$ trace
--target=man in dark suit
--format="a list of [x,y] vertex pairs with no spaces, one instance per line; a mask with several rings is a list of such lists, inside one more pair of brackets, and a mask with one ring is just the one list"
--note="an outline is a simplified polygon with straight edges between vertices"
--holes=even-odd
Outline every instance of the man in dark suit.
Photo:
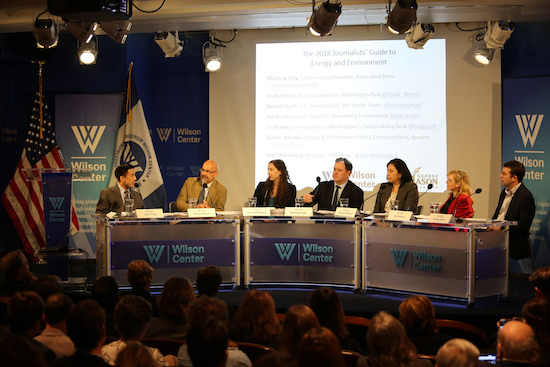
[[303,201],[311,206],[318,204],[318,210],[334,210],[338,207],[339,199],[344,198],[349,198],[349,207],[359,209],[363,202],[363,190],[349,180],[352,170],[352,165],[350,161],[345,158],[338,158],[335,162],[333,173],[333,180],[329,181],[321,182],[313,192],[303,195]]
[[529,257],[531,252],[529,239],[530,229],[535,213],[536,208],[534,199],[532,194],[522,182],[525,172],[525,167],[521,162],[515,161],[509,161],[504,163],[502,171],[500,175],[501,181],[504,188],[501,193],[497,207],[492,219],[512,221],[517,221],[518,224],[510,227],[509,236],[509,253],[512,259],[517,260]]
[[119,180],[117,184],[101,191],[99,200],[96,206],[96,214],[100,216],[104,216],[110,212],[115,212],[119,213],[124,210],[123,199],[126,198],[130,198],[134,200],[134,209],[141,209],[145,207],[140,193],[133,189],[136,181],[136,176],[133,166],[129,164],[124,164],[115,168],[115,177]]

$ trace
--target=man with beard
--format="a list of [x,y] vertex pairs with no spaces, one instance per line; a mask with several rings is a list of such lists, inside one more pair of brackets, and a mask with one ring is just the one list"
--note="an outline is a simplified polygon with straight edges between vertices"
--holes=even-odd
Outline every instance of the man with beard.
[[218,166],[216,162],[212,160],[208,160],[203,163],[199,177],[191,177],[187,179],[182,188],[176,202],[177,209],[181,211],[186,211],[189,207],[189,198],[197,198],[197,208],[214,208],[219,211],[224,211],[227,194],[227,189],[220,183],[216,179],[218,173]]

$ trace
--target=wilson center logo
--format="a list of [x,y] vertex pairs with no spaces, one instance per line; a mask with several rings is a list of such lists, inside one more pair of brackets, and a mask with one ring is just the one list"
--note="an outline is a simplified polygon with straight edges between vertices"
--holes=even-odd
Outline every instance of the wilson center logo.
[[170,137],[172,130],[172,128],[156,128],[157,133],[162,143],[163,142],[167,142],[169,137]]
[[55,210],[60,210],[62,206],[64,201],[64,197],[49,197],[49,199],[52,205]]
[[97,147],[106,128],[106,126],[71,126],[76,139],[84,155],[89,148],[93,155]]
[[531,145],[532,148],[536,141],[542,122],[544,116],[543,114],[539,115],[515,115],[516,120],[522,139],[525,148],[528,141]]
[[143,246],[150,263],[158,263],[162,255],[165,248],[165,245],[154,245],[152,246]]
[[404,263],[405,260],[407,256],[408,250],[398,249],[390,249],[394,262],[395,266],[399,267],[403,267]]
[[281,260],[289,260],[295,248],[296,244],[294,243],[275,243],[276,248]]

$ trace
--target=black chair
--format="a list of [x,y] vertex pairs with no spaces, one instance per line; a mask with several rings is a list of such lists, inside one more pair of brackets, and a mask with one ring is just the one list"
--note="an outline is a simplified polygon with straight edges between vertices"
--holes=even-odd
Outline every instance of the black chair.
[[271,353],[276,350],[272,348],[264,345],[246,342],[234,342],[238,347],[238,349],[245,353],[249,358],[253,365],[256,360],[265,355]]
[[173,213],[174,212],[178,212],[179,210],[177,208],[176,203],[177,202],[173,201],[169,203],[169,211]]

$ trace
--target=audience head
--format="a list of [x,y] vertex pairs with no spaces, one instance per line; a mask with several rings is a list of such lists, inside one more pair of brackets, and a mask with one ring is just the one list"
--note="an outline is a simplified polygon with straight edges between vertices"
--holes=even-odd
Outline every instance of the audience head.
[[206,296],[199,298],[193,302],[190,303],[186,309],[185,314],[187,322],[190,325],[205,320],[209,317],[214,317],[228,325],[228,309],[225,302],[216,298],[213,298]]
[[526,323],[532,328],[535,335],[535,339],[540,349],[540,359],[550,360],[550,303],[543,298],[536,298],[530,300],[523,305],[522,316]]
[[8,307],[8,320],[11,331],[15,334],[26,335],[24,336],[33,337],[39,334],[44,310],[44,303],[41,297],[34,291],[19,291],[14,293],[9,302]]
[[187,304],[194,300],[195,296],[192,284],[186,278],[180,277],[172,277],[166,281],[162,293],[160,297],[158,306],[160,315],[176,322],[181,322],[185,321],[184,315],[184,311]]
[[537,354],[537,344],[535,340],[535,336],[532,328],[526,323],[521,321],[513,320],[508,322],[499,330],[497,338],[497,359],[512,359],[517,361],[532,362]]
[[66,321],[67,333],[75,345],[76,350],[83,352],[90,352],[104,344],[106,335],[105,330],[106,317],[105,312],[101,306],[94,300],[89,299],[80,302],[74,305],[67,316]]
[[187,334],[187,343],[189,356],[193,365],[197,367],[216,367],[225,366],[227,358],[227,349],[229,340],[227,324],[224,322],[214,317],[208,317],[208,318],[191,326]]
[[367,343],[370,361],[369,367],[383,367],[393,365],[403,365],[417,358],[416,349],[407,337],[403,325],[395,318],[391,315],[383,311],[376,314],[372,319],[367,334]]
[[270,294],[266,292],[258,290],[249,290],[245,295],[238,308],[234,316],[231,329],[234,340],[252,342],[262,344],[269,344],[273,337],[280,332],[280,323],[276,316],[275,304]]
[[275,351],[264,355],[254,362],[254,367],[300,367],[298,360],[293,356],[289,354],[283,352],[279,352]]
[[534,288],[536,298],[544,298],[548,301],[550,301],[550,266],[546,266],[536,270],[530,275],[529,280]]
[[[509,173],[511,181],[515,176],[517,182],[522,182],[523,178],[525,175],[525,168],[524,166],[521,162],[513,160],[507,162],[503,164],[503,174],[506,168],[508,173]],[[503,186],[507,186],[509,185],[505,185]]]
[[467,340],[457,338],[447,341],[438,351],[436,357],[436,367],[475,367],[477,366],[480,353],[477,347]]
[[468,195],[472,194],[470,186],[469,178],[468,174],[464,171],[460,170],[452,170],[447,174],[448,180],[447,188],[450,189],[449,186],[451,184],[453,188],[450,190],[456,193],[457,198],[460,194]]
[[148,348],[144,345],[138,342],[134,342],[130,341],[126,345],[117,355],[115,362],[115,367],[157,367],[157,364]]
[[44,313],[44,319],[47,324],[56,326],[63,323],[62,329],[64,329],[65,321],[67,316],[73,305],[72,301],[67,295],[60,293],[56,293],[48,297],[45,302]]
[[311,329],[320,326],[315,314],[311,309],[311,308],[305,305],[295,305],[290,307],[286,313],[282,329],[282,336],[279,350],[295,355],[300,340],[305,333]]
[[202,184],[209,184],[214,181],[214,180],[217,176],[219,172],[219,168],[217,163],[212,160],[208,160],[203,163],[200,173],[200,179]]
[[8,252],[2,259],[0,263],[0,269],[4,276],[6,280],[11,281],[15,280],[20,281],[34,282],[37,278],[31,273],[29,264],[27,259],[22,251],[18,249]]
[[149,323],[152,317],[152,308],[150,303],[143,297],[131,295],[126,295],[120,299],[115,309],[114,319],[115,321],[115,326],[121,337],[128,340],[141,341],[146,333]]
[[426,296],[412,296],[402,301],[399,307],[399,320],[403,325],[408,334],[421,333],[425,332],[434,333],[439,330],[436,320],[434,307],[431,301]]
[[115,307],[120,297],[118,286],[118,284],[115,278],[111,276],[101,276],[94,284],[92,290],[92,296],[104,309],[108,313],[114,312]]
[[128,264],[127,273],[127,278],[129,283],[132,288],[137,289],[149,290],[151,283],[153,279],[153,269],[146,261],[142,260],[134,260]]
[[344,360],[341,351],[340,345],[336,336],[330,329],[323,327],[317,327],[309,330],[302,338],[298,347],[298,358],[301,367],[344,367]]
[[197,271],[196,286],[199,295],[205,295],[210,297],[214,297],[218,292],[220,285],[222,281],[222,277],[219,268],[216,266],[208,266],[201,268]]
[[309,305],[316,315],[320,325],[328,328],[339,338],[346,337],[349,333],[346,328],[344,318],[345,315],[343,306],[337,293],[332,288],[322,287],[314,290],[311,294],[309,300]]
[[63,292],[63,283],[60,277],[56,275],[44,275],[39,277],[34,283],[34,290],[41,296],[44,301],[51,295]]
[[11,334],[0,339],[0,360],[3,365],[11,367],[46,367],[47,365],[43,355],[37,346],[32,343],[30,339],[21,335]]
[[[403,184],[408,182],[412,182],[412,176],[405,162],[398,158],[394,158],[388,162],[387,166],[388,170],[388,181],[393,184],[398,183]],[[389,174],[390,168],[396,171],[397,175],[394,181],[393,179],[390,180]]]

